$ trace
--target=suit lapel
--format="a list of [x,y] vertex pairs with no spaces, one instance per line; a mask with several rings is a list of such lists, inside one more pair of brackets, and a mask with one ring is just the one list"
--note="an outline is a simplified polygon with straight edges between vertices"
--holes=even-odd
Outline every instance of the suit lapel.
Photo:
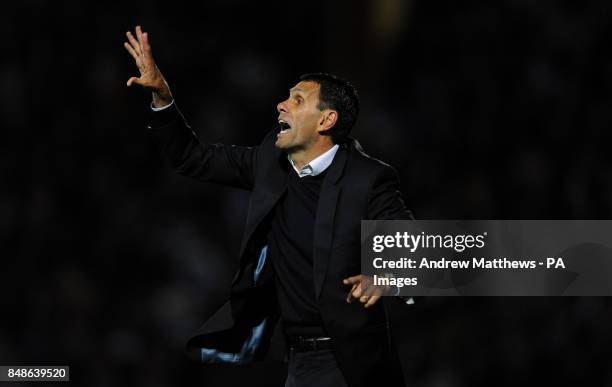
[[287,170],[283,164],[288,163],[286,154],[275,147],[272,152],[272,159],[265,172],[262,181],[257,183],[260,188],[253,191],[250,203],[246,225],[241,247],[241,257],[245,253],[248,242],[259,225],[269,212],[274,206],[285,191],[287,182]]
[[330,258],[334,232],[334,222],[338,199],[340,195],[341,189],[337,184],[338,180],[342,174],[347,158],[347,151],[346,146],[341,146],[336,154],[322,185],[317,208],[314,233],[313,260],[315,295],[318,300],[322,289]]
[[[337,183],[343,172],[347,158],[347,145],[342,145],[336,154],[322,185],[317,208],[315,223],[313,247],[313,263],[315,294],[318,300],[322,289],[330,258],[334,232],[334,222],[337,205],[341,190]],[[275,149],[273,159],[268,168],[261,183],[260,189],[254,191],[250,206],[244,235],[241,248],[241,258],[245,252],[248,242],[260,223],[274,206],[285,191],[287,182],[287,170],[282,166],[286,159],[286,154]]]

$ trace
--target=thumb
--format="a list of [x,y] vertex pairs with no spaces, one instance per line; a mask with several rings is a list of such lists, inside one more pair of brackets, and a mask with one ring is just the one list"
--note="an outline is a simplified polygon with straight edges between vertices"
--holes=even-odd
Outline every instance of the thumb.
[[130,77],[127,82],[127,86],[129,87],[133,84],[136,84],[141,85],[140,78],[134,77]]

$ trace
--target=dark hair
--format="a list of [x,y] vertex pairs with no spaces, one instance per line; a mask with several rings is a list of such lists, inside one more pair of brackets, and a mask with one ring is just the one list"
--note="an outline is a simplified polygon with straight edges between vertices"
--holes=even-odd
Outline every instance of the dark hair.
[[323,73],[308,73],[300,76],[299,81],[312,81],[317,83],[320,87],[319,94],[319,102],[318,109],[322,110],[327,109],[331,109],[338,112],[338,118],[336,123],[332,128],[319,133],[323,135],[328,135],[332,137],[332,141],[336,144],[345,142],[349,134],[357,119],[360,108],[360,103],[357,91],[353,85],[347,81],[334,75]]

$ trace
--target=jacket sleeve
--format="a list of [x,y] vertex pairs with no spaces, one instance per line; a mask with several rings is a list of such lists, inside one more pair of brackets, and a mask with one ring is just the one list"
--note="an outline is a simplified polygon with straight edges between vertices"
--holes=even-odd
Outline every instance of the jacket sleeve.
[[[406,208],[402,195],[399,189],[399,178],[396,171],[390,165],[385,165],[374,175],[368,206],[368,219],[375,220],[414,220],[412,212]],[[417,303],[415,302],[422,297],[410,296],[399,296],[400,288],[395,288],[395,294],[404,304],[411,305]]]
[[231,145],[201,143],[179,110],[175,103],[163,110],[152,112],[152,117],[147,127],[148,131],[159,145],[166,160],[177,173],[200,180],[248,190],[253,187],[259,147],[250,147]]
[[373,177],[368,204],[368,215],[367,219],[374,220],[414,220],[412,213],[406,207],[399,189],[399,178],[395,170],[390,165],[384,165],[379,168]]

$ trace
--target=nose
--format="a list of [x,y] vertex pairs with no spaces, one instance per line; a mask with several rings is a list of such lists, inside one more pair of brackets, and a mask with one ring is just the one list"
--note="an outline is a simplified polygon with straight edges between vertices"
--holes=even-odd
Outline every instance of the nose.
[[277,104],[277,110],[279,113],[283,112],[287,112],[286,106],[285,103],[287,101],[283,101]]

